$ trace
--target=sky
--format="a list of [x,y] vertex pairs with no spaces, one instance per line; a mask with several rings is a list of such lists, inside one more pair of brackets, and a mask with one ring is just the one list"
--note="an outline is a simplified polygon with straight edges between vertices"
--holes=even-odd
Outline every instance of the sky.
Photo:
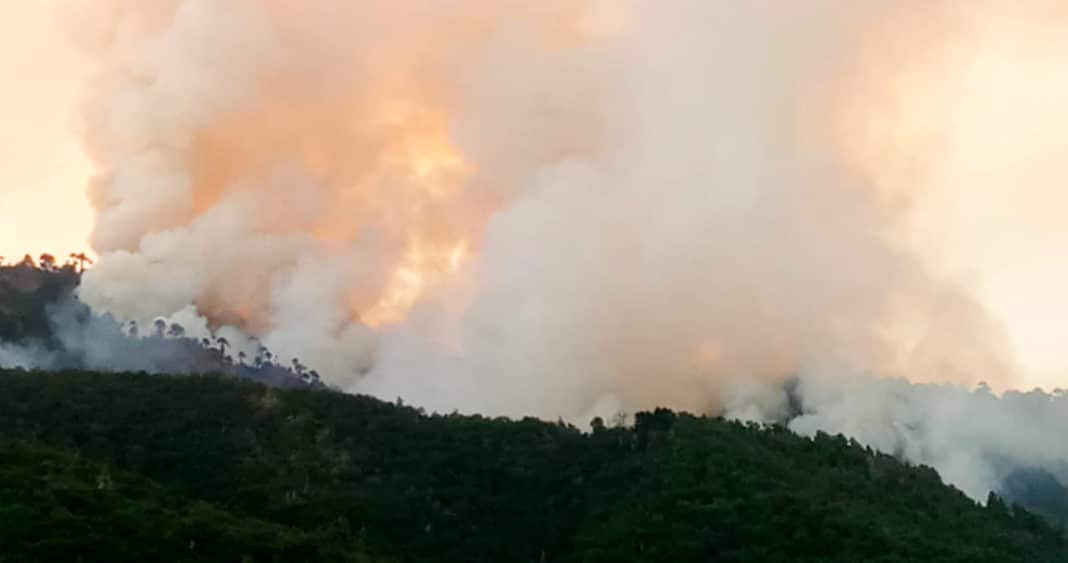
[[[927,195],[916,208],[916,244],[932,267],[967,282],[997,319],[1004,323],[1017,357],[1029,375],[1023,384],[1054,387],[1068,382],[1068,354],[1063,353],[1068,317],[1068,223],[1063,219],[1068,178],[1068,116],[1062,101],[1068,98],[1068,40],[1030,28],[1025,22],[1003,33],[987,33],[985,46],[968,59],[955,83],[957,90],[939,102],[921,88],[916,104],[932,104],[951,114],[946,152]],[[75,127],[85,64],[68,44],[56,20],[53,1],[11,0],[0,3],[0,73],[7,78],[0,108],[0,246],[0,255],[9,261],[25,254],[48,252],[62,256],[87,249],[94,218],[84,190],[93,166],[83,154]]]
[[1063,102],[1068,99],[1068,39],[1060,33],[1051,33],[1038,21],[999,26],[996,16],[979,50],[962,67],[957,93],[950,98],[949,145],[936,170],[928,193],[918,214],[929,237],[922,248],[932,266],[969,281],[995,316],[1003,320],[1029,384],[1047,387],[1068,387],[1068,329],[1068,223],[1065,219],[1068,202],[1068,113]]
[[88,249],[87,237],[92,227],[92,213],[85,194],[85,186],[91,167],[74,132],[82,66],[79,56],[68,44],[56,20],[53,3],[43,0],[13,0],[0,3],[0,75],[6,77],[0,112],[0,175],[0,255],[10,260],[31,252],[35,256],[46,251],[61,256]]

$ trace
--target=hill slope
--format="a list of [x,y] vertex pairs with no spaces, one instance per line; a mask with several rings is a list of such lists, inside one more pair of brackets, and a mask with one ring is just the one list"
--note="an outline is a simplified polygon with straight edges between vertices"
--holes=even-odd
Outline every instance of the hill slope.
[[356,542],[346,542],[344,550],[331,548],[341,545],[334,536],[311,534],[281,525],[235,516],[201,501],[193,501],[174,494],[147,479],[40,445],[15,441],[1,441],[0,448],[0,562],[89,561],[250,561],[293,560],[373,561]]
[[1068,558],[1064,537],[1038,517],[995,499],[985,508],[943,483],[933,469],[907,466],[838,437],[803,438],[781,429],[762,429],[716,419],[660,411],[638,414],[634,428],[607,428],[598,423],[589,435],[565,424],[454,415],[432,415],[365,397],[318,390],[279,390],[232,378],[147,376],[70,372],[51,374],[0,372],[0,436],[36,441],[151,478],[176,496],[210,503],[237,518],[252,518],[312,534],[333,529],[340,546],[356,537],[376,550],[414,561],[1056,561]]

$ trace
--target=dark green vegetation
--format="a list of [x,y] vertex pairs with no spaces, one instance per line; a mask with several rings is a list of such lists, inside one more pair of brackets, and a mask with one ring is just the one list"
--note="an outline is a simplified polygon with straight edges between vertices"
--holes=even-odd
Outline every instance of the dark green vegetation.
[[0,525],[26,523],[35,533],[6,534],[2,559],[71,561],[70,553],[83,553],[85,561],[190,559],[189,542],[223,560],[336,560],[340,553],[385,555],[406,561],[842,561],[1065,561],[1068,551],[1063,534],[1025,510],[1008,507],[996,498],[985,508],[944,484],[932,469],[908,466],[838,437],[803,438],[778,428],[767,429],[662,410],[638,415],[633,428],[608,428],[598,423],[589,435],[565,424],[454,415],[425,415],[413,408],[322,390],[280,390],[233,378],[64,373],[0,372],[0,456]]
[[80,269],[73,262],[60,267],[55,267],[55,259],[48,255],[43,255],[45,266],[38,267],[28,255],[21,263],[10,266],[0,265],[0,341],[15,342],[29,340],[47,340],[53,335],[46,309],[50,305],[68,296],[80,281]]
[[371,561],[357,544],[347,545],[345,551],[329,551],[338,545],[329,533],[314,535],[288,527],[230,514],[207,503],[181,497],[140,476],[39,445],[0,440],[0,552],[0,561],[234,561],[250,558],[267,561],[277,557],[292,560]]
[[1041,469],[1029,468],[1020,468],[1011,472],[1004,480],[1000,488],[1000,495],[1026,506],[1030,511],[1040,514],[1050,521],[1062,526],[1068,524],[1068,490],[1050,473]]

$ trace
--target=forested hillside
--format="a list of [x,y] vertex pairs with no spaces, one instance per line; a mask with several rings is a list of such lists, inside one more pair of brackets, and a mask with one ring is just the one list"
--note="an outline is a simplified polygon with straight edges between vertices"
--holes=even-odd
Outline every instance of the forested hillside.
[[365,554],[357,542],[338,543],[329,531],[314,535],[289,527],[233,515],[207,503],[181,497],[144,478],[109,466],[36,444],[14,441],[0,441],[0,547],[0,562],[79,561],[227,561],[283,559],[287,560],[384,561]]
[[[908,466],[839,437],[804,438],[779,428],[763,428],[662,410],[637,414],[634,427],[608,427],[598,420],[589,434],[566,424],[457,415],[428,415],[410,407],[318,389],[276,389],[229,377],[180,377],[74,372],[40,373],[0,371],[0,436],[7,440],[0,462],[0,518],[34,525],[44,513],[63,515],[64,526],[4,537],[8,560],[48,560],[39,554],[85,554],[85,560],[116,561],[116,557],[93,557],[103,537],[110,538],[112,553],[138,553],[148,560],[190,559],[190,542],[223,555],[240,553],[252,560],[305,560],[341,552],[410,561],[960,561],[1065,561],[1068,551],[1063,534],[1030,512],[1009,507],[994,496],[985,508],[943,483],[933,469]],[[139,529],[131,514],[147,515]],[[33,551],[43,546],[67,551]]]

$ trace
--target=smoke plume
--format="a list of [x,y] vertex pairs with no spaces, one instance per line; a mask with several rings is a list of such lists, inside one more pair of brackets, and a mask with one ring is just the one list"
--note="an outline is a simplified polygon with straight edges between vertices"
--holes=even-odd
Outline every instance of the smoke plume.
[[807,412],[791,423],[798,431],[838,430],[938,467],[975,495],[998,481],[955,468],[977,467],[979,456],[939,459],[938,448],[955,443],[1064,460],[1064,453],[1029,451],[976,429],[910,441],[885,431],[901,419],[966,420],[996,399],[982,395],[955,409],[964,388],[916,387],[866,374],[1002,388],[1010,383],[1014,363],[1001,331],[965,289],[929,271],[907,236],[916,187],[937,157],[941,139],[926,123],[895,121],[903,87],[951,67],[968,37],[968,21],[948,3],[927,4],[923,14],[895,2],[672,2],[440,0],[418,2],[239,0],[92,0],[69,11],[78,43],[99,62],[86,101],[84,139],[100,171],[90,189],[98,220],[92,241],[100,261],[86,276],[79,296],[94,309],[141,322],[193,312],[213,330],[232,330],[317,368],[330,383],[346,390],[407,399],[434,408],[579,419],[660,405],[768,421],[784,416],[782,381],[798,375]]

